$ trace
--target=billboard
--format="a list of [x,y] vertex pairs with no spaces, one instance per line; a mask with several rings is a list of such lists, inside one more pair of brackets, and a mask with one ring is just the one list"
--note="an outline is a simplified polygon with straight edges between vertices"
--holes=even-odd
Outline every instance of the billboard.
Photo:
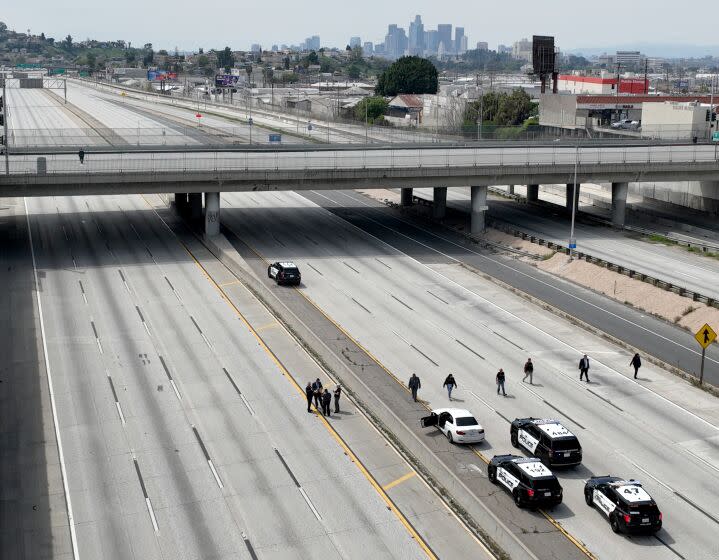
[[[240,80],[240,75],[223,74],[219,74],[215,76],[215,86],[220,88],[225,87],[233,87],[237,85]],[[241,80],[244,81],[244,78]]]
[[177,73],[164,70],[148,70],[147,75],[148,81],[156,81],[177,80]]
[[532,58],[534,74],[542,76],[549,75],[555,72],[555,57],[556,57],[554,41],[554,37],[550,36],[538,36],[534,35],[532,45]]

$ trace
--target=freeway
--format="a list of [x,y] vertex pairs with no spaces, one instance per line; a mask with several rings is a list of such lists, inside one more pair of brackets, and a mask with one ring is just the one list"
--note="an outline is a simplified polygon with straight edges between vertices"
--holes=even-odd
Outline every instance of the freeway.
[[[477,449],[484,456],[510,451],[507,419],[524,416],[558,417],[575,431],[583,444],[586,459],[579,469],[558,473],[565,488],[565,503],[551,513],[599,558],[714,558],[719,551],[711,534],[719,521],[713,514],[719,507],[714,488],[717,474],[719,423],[708,396],[651,366],[646,366],[639,384],[628,378],[627,352],[532,305],[459,266],[456,259],[435,248],[438,242],[415,241],[406,224],[351,192],[314,192],[303,196],[293,193],[224,193],[224,225],[268,260],[294,259],[303,271],[303,291],[401,380],[416,372],[422,377],[422,397],[433,407],[448,405],[441,383],[447,373],[453,372],[459,383],[458,404],[472,409],[487,429],[487,442]],[[630,539],[615,537],[597,512],[586,507],[580,488],[588,475],[609,473],[642,478],[665,512],[665,528],[655,538],[639,537]],[[584,351],[594,359],[591,385],[579,383],[575,365]],[[500,366],[509,374],[510,398],[495,396],[493,379]],[[531,387],[519,381],[521,366],[528,355],[535,361],[535,385]],[[690,412],[661,395],[687,392]],[[505,496],[496,496],[497,509],[503,507]],[[466,462],[468,458],[458,452],[457,461]]]
[[[636,236],[604,226],[588,222],[576,221],[575,234],[579,250],[585,253],[704,295],[719,300],[719,262],[689,253],[684,249],[646,242]],[[489,214],[514,227],[531,235],[565,245],[569,236],[570,218],[567,213],[559,210],[548,213],[553,207],[522,204],[515,201],[496,197],[491,200]],[[448,190],[447,204],[469,214],[471,206],[471,197],[467,187]],[[431,189],[417,189],[417,195],[429,200],[433,199]]]
[[[30,232],[20,228],[13,238],[30,243],[41,334],[37,344],[44,350],[60,463],[47,474],[49,490],[61,489],[50,521],[59,542],[42,543],[63,558],[262,558],[269,555],[280,558],[426,558],[428,554],[395,507],[391,509],[345,445],[340,445],[329,424],[305,412],[304,395],[248,328],[238,328],[238,316],[169,229],[140,197],[66,198],[25,199]],[[445,511],[438,519],[423,497],[427,490],[420,485],[412,490],[413,508],[426,512],[449,543],[437,542],[438,550],[450,551],[453,537],[467,550],[476,545]],[[25,533],[3,526],[2,556],[37,559]],[[15,492],[22,493],[45,469],[28,469],[34,454],[22,451],[17,457],[3,454],[3,461],[27,468],[13,471],[19,478]],[[348,418],[361,445],[387,468],[386,443],[372,443],[377,434],[367,423],[360,429]],[[15,274],[28,274],[28,253],[2,253],[2,264]],[[3,401],[32,409],[39,405],[24,395],[6,392]],[[33,323],[33,306],[13,310],[15,324],[26,325]],[[65,494],[71,535],[63,534],[63,505]],[[4,406],[2,410],[21,413],[20,406]],[[431,532],[420,517],[416,525]],[[295,347],[289,336],[285,347]],[[23,447],[36,442],[21,440]],[[29,340],[16,343],[32,347]]]

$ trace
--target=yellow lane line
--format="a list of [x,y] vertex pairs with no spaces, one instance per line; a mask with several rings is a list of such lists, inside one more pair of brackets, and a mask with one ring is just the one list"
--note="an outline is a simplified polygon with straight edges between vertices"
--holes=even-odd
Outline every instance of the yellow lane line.
[[[293,287],[299,294],[359,348],[364,352],[381,368],[391,377],[404,389],[409,393],[409,389],[399,378],[383,365],[383,363],[361,344],[338,323],[328,315],[307,295],[297,287]],[[560,523],[544,510],[540,510],[547,520],[584,554],[591,560],[596,560],[596,558],[582,543],[562,527]],[[475,448],[471,447],[472,451],[487,465],[491,461]],[[266,263],[270,262],[256,250],[248,244],[246,244],[258,257]],[[432,411],[425,401],[418,400],[428,411]]]
[[271,328],[278,327],[279,325],[278,321],[274,321],[260,326],[255,328],[259,333],[259,331],[263,331]]
[[[392,500],[346,443],[324,416],[317,414],[318,418],[351,460],[358,468],[377,492],[386,504],[388,509],[393,512],[398,519],[431,560],[440,560],[404,515],[396,506]],[[183,241],[176,236],[177,240],[196,264],[203,272],[205,276],[219,291],[222,296],[235,311],[241,320],[282,373],[301,395],[306,395],[304,390],[264,341],[258,332],[254,329],[234,303],[230,299],[219,284],[211,277],[205,267],[201,264]],[[157,214],[161,220],[163,218]]]
[[238,280],[234,280],[236,281],[231,281],[220,284],[218,285],[221,287],[225,287],[227,286],[240,284],[240,281]]
[[417,475],[415,471],[412,471],[383,486],[383,490],[387,491],[404,482]]

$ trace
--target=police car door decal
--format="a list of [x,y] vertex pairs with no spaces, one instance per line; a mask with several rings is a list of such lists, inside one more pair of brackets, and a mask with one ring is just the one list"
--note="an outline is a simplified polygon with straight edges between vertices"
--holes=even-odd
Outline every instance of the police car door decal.
[[593,500],[596,505],[608,516],[616,509],[616,505],[603,494],[603,493],[596,489],[593,489]]
[[270,268],[273,277],[276,276],[278,269],[276,267],[272,266],[271,269]]
[[534,453],[538,445],[539,440],[531,436],[527,431],[520,429],[518,432],[518,441],[527,449],[531,452]]
[[497,470],[497,479],[506,487],[511,491],[519,485],[519,480],[511,474],[505,469],[500,466]]

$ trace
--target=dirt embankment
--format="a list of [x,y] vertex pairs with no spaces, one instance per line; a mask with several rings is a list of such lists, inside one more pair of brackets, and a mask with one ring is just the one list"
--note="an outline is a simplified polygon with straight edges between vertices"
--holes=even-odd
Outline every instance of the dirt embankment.
[[692,300],[688,298],[591,263],[577,259],[570,261],[568,255],[557,253],[551,258],[536,264],[538,268],[569,280],[604,294],[612,298],[677,324],[694,332],[706,323],[719,326],[719,309]]

